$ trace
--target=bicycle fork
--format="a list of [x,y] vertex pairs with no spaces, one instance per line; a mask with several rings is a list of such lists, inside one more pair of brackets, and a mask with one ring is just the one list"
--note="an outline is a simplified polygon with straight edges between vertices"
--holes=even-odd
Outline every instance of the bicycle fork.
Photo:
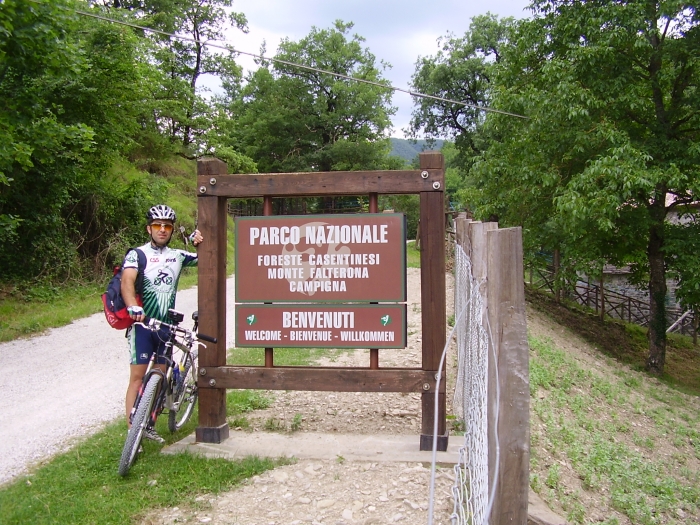
[[[160,369],[155,367],[156,352],[154,352],[149,360],[147,368],[138,391],[133,405],[129,414],[129,424],[131,424],[139,404],[145,391],[145,388],[151,376],[156,373],[162,375],[162,384],[158,396],[159,398],[165,388],[165,384],[168,380],[167,375],[167,368],[165,373]],[[155,423],[155,419],[157,418],[157,413],[151,415],[151,424]],[[155,411],[157,412],[157,408],[163,404],[158,402],[155,405]]]

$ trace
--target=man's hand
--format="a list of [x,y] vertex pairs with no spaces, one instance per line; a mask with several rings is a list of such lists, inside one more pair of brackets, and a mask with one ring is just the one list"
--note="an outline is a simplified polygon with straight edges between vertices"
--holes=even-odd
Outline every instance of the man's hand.
[[194,247],[198,247],[202,242],[203,238],[200,231],[199,230],[195,230],[190,236],[189,238],[192,243]]
[[130,317],[136,321],[139,322],[143,321],[144,317],[144,309],[140,306],[136,305],[127,307],[127,311]]

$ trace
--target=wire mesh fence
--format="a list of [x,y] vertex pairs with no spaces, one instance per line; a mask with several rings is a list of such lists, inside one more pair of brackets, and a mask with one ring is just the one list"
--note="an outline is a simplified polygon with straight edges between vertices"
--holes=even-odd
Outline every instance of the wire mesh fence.
[[481,525],[485,520],[488,507],[488,455],[487,426],[487,393],[488,337],[484,322],[484,307],[479,285],[473,276],[471,261],[458,243],[455,247],[455,306],[458,367],[454,399],[454,411],[464,424],[464,443],[459,452],[459,462],[455,467],[455,483],[453,487],[454,509],[451,518],[453,524]]

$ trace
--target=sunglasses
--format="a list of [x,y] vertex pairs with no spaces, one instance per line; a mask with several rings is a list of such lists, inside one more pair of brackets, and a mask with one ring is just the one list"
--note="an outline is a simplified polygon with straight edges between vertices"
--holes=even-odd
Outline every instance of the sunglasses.
[[152,223],[150,226],[155,229],[165,230],[166,232],[170,232],[172,231],[174,227],[172,224],[158,223]]

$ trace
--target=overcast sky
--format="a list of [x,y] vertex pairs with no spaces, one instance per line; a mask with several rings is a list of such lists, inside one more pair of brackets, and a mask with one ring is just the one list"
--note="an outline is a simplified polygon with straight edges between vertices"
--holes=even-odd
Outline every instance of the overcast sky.
[[[266,41],[267,56],[274,56],[280,40],[285,37],[295,41],[307,36],[313,26],[322,29],[331,28],[336,19],[354,23],[353,33],[366,38],[365,45],[375,56],[378,63],[382,60],[391,64],[392,68],[384,71],[384,76],[396,87],[407,90],[418,56],[434,56],[438,50],[436,40],[450,32],[461,36],[467,30],[472,17],[490,12],[501,17],[525,18],[530,15],[526,8],[530,0],[491,0],[485,3],[469,0],[234,0],[233,10],[247,15],[249,34],[243,34],[239,31],[230,34],[228,41],[241,51],[259,53],[261,42]],[[391,101],[399,109],[393,119],[394,129],[392,136],[403,138],[402,128],[407,128],[413,106],[412,97],[396,91]],[[246,68],[255,68],[252,59],[241,56],[238,62]]]

